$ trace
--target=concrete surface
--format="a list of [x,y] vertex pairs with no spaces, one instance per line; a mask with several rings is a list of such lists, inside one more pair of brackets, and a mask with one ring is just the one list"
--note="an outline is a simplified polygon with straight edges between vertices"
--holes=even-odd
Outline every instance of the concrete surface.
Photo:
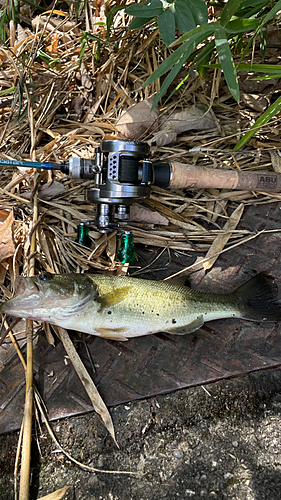
[[[44,427],[34,434],[34,444],[32,470],[31,500],[36,499],[66,485],[73,486],[65,498],[73,500],[111,500],[194,499],[280,500],[281,494],[281,368],[256,372],[244,376],[186,390],[180,390],[172,394],[118,406],[111,410],[120,449],[116,449],[96,414],[92,414],[52,423],[61,444],[77,459],[86,464],[105,469],[134,471],[136,476],[85,472],[72,463],[56,450]],[[0,500],[13,500],[13,468],[18,435],[16,433],[0,437]]]

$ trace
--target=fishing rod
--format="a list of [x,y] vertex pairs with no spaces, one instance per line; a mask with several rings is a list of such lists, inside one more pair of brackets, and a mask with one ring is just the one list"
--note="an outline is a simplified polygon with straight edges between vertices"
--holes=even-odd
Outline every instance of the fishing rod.
[[[251,171],[246,172],[217,169],[166,161],[151,161],[150,156],[150,148],[147,143],[139,141],[130,141],[113,139],[103,141],[95,150],[95,156],[92,160],[75,157],[61,163],[24,161],[0,159],[0,165],[17,166],[47,170],[58,170],[76,179],[89,179],[94,180],[94,187],[85,190],[85,201],[97,204],[97,217],[95,221],[81,221],[78,227],[78,233],[81,243],[86,240],[88,226],[94,225],[102,232],[119,229],[121,223],[129,219],[129,209],[131,204],[138,199],[149,198],[151,185],[171,189],[195,189],[206,188],[229,189],[268,192],[281,192],[281,174],[273,172]],[[130,247],[130,232],[125,239]]]

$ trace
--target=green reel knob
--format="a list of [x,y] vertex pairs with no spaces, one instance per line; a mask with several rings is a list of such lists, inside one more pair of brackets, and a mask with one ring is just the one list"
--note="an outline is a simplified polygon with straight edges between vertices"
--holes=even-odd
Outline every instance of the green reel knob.
[[77,227],[77,236],[75,240],[77,242],[81,245],[85,246],[89,248],[91,247],[91,241],[89,236],[88,235],[89,231],[89,227],[84,223],[82,222],[81,221]]
[[121,235],[121,245],[117,253],[117,259],[122,263],[131,263],[135,260],[134,243],[134,238],[133,234],[129,232],[126,232]]

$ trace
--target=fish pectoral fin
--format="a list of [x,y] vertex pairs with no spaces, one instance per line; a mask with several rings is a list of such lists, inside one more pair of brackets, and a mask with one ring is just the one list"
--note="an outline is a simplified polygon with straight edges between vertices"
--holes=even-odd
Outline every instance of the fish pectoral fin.
[[204,323],[203,315],[199,315],[195,320],[188,324],[182,327],[171,328],[166,332],[168,333],[178,335],[184,335],[192,333],[202,327]]
[[96,327],[95,332],[96,335],[107,339],[121,341],[127,341],[128,339],[125,334],[128,330],[125,328],[118,328],[114,329],[106,328],[97,328]]
[[101,311],[105,308],[110,307],[124,300],[132,290],[132,286],[125,286],[112,291],[103,295],[99,296],[99,300],[101,307],[100,306],[100,311]]

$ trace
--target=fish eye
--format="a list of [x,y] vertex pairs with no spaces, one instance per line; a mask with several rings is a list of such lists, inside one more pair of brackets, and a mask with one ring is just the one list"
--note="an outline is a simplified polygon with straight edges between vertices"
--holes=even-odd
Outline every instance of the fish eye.
[[44,274],[40,274],[39,279],[42,281],[46,281],[50,279],[51,279],[51,275],[46,273],[42,273]]

